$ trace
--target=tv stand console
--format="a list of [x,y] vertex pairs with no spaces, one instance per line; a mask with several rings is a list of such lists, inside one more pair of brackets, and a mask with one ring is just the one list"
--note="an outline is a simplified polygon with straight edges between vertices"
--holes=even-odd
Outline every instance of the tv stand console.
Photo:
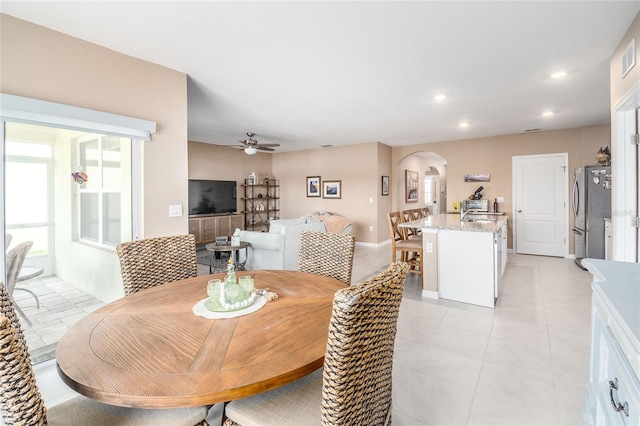
[[231,236],[236,228],[244,229],[244,214],[215,214],[217,215],[194,216],[190,216],[189,221],[189,233],[194,235],[196,240],[196,244],[204,244],[212,242],[219,236]]

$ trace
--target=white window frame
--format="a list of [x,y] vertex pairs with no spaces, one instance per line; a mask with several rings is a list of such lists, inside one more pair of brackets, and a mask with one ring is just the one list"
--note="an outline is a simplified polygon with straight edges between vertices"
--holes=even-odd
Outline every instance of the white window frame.
[[[131,138],[132,142],[132,168],[131,172],[132,186],[132,239],[136,239],[140,236],[142,206],[141,202],[142,182],[141,172],[142,168],[142,141],[149,141],[156,130],[156,123],[151,121],[93,110],[8,94],[0,93],[0,135],[4,141],[5,130],[5,122],[16,122],[85,131],[102,134]],[[5,180],[4,171],[0,175],[0,200],[4,200]],[[0,237],[0,254],[6,260],[6,252],[4,242],[4,231]],[[6,265],[0,261],[0,277],[6,277]],[[0,144],[0,158],[4,162],[5,155],[4,142]],[[5,220],[4,209],[0,209],[0,223],[4,228]]]

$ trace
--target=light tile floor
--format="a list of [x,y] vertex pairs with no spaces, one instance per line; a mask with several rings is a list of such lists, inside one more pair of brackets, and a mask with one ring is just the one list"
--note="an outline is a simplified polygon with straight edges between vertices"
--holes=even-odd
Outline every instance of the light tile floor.
[[[582,425],[581,413],[589,368],[591,275],[567,259],[509,254],[503,293],[494,309],[447,301],[422,298],[418,275],[408,276],[400,312],[394,362],[393,424],[401,426],[446,425]],[[33,360],[51,355],[57,341],[69,327],[85,314],[102,306],[102,302],[54,277],[44,277],[28,281],[29,287],[39,295],[41,307],[37,310],[32,296],[20,291],[14,293],[17,301],[34,324],[31,328],[23,322]],[[390,244],[375,248],[357,245],[354,259],[353,282],[360,282],[386,269],[390,260]],[[199,265],[199,275],[208,274],[208,267]]]

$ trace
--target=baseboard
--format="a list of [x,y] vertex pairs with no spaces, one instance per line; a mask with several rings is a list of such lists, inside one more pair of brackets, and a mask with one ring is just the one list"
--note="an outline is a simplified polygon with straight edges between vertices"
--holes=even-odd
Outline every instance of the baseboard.
[[391,241],[389,240],[388,240],[378,243],[360,242],[356,241],[356,246],[369,247],[374,248],[378,248],[386,245],[390,245]]
[[439,299],[439,296],[437,291],[422,290],[422,297],[428,298],[431,299]]

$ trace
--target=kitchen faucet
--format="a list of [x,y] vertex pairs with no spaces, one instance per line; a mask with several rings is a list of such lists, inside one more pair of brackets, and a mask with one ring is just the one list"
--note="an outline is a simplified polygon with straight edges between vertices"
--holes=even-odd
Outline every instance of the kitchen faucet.
[[483,211],[476,209],[469,209],[465,211],[466,210],[462,209],[460,211],[460,221],[464,221],[464,219],[468,213],[478,213]]

